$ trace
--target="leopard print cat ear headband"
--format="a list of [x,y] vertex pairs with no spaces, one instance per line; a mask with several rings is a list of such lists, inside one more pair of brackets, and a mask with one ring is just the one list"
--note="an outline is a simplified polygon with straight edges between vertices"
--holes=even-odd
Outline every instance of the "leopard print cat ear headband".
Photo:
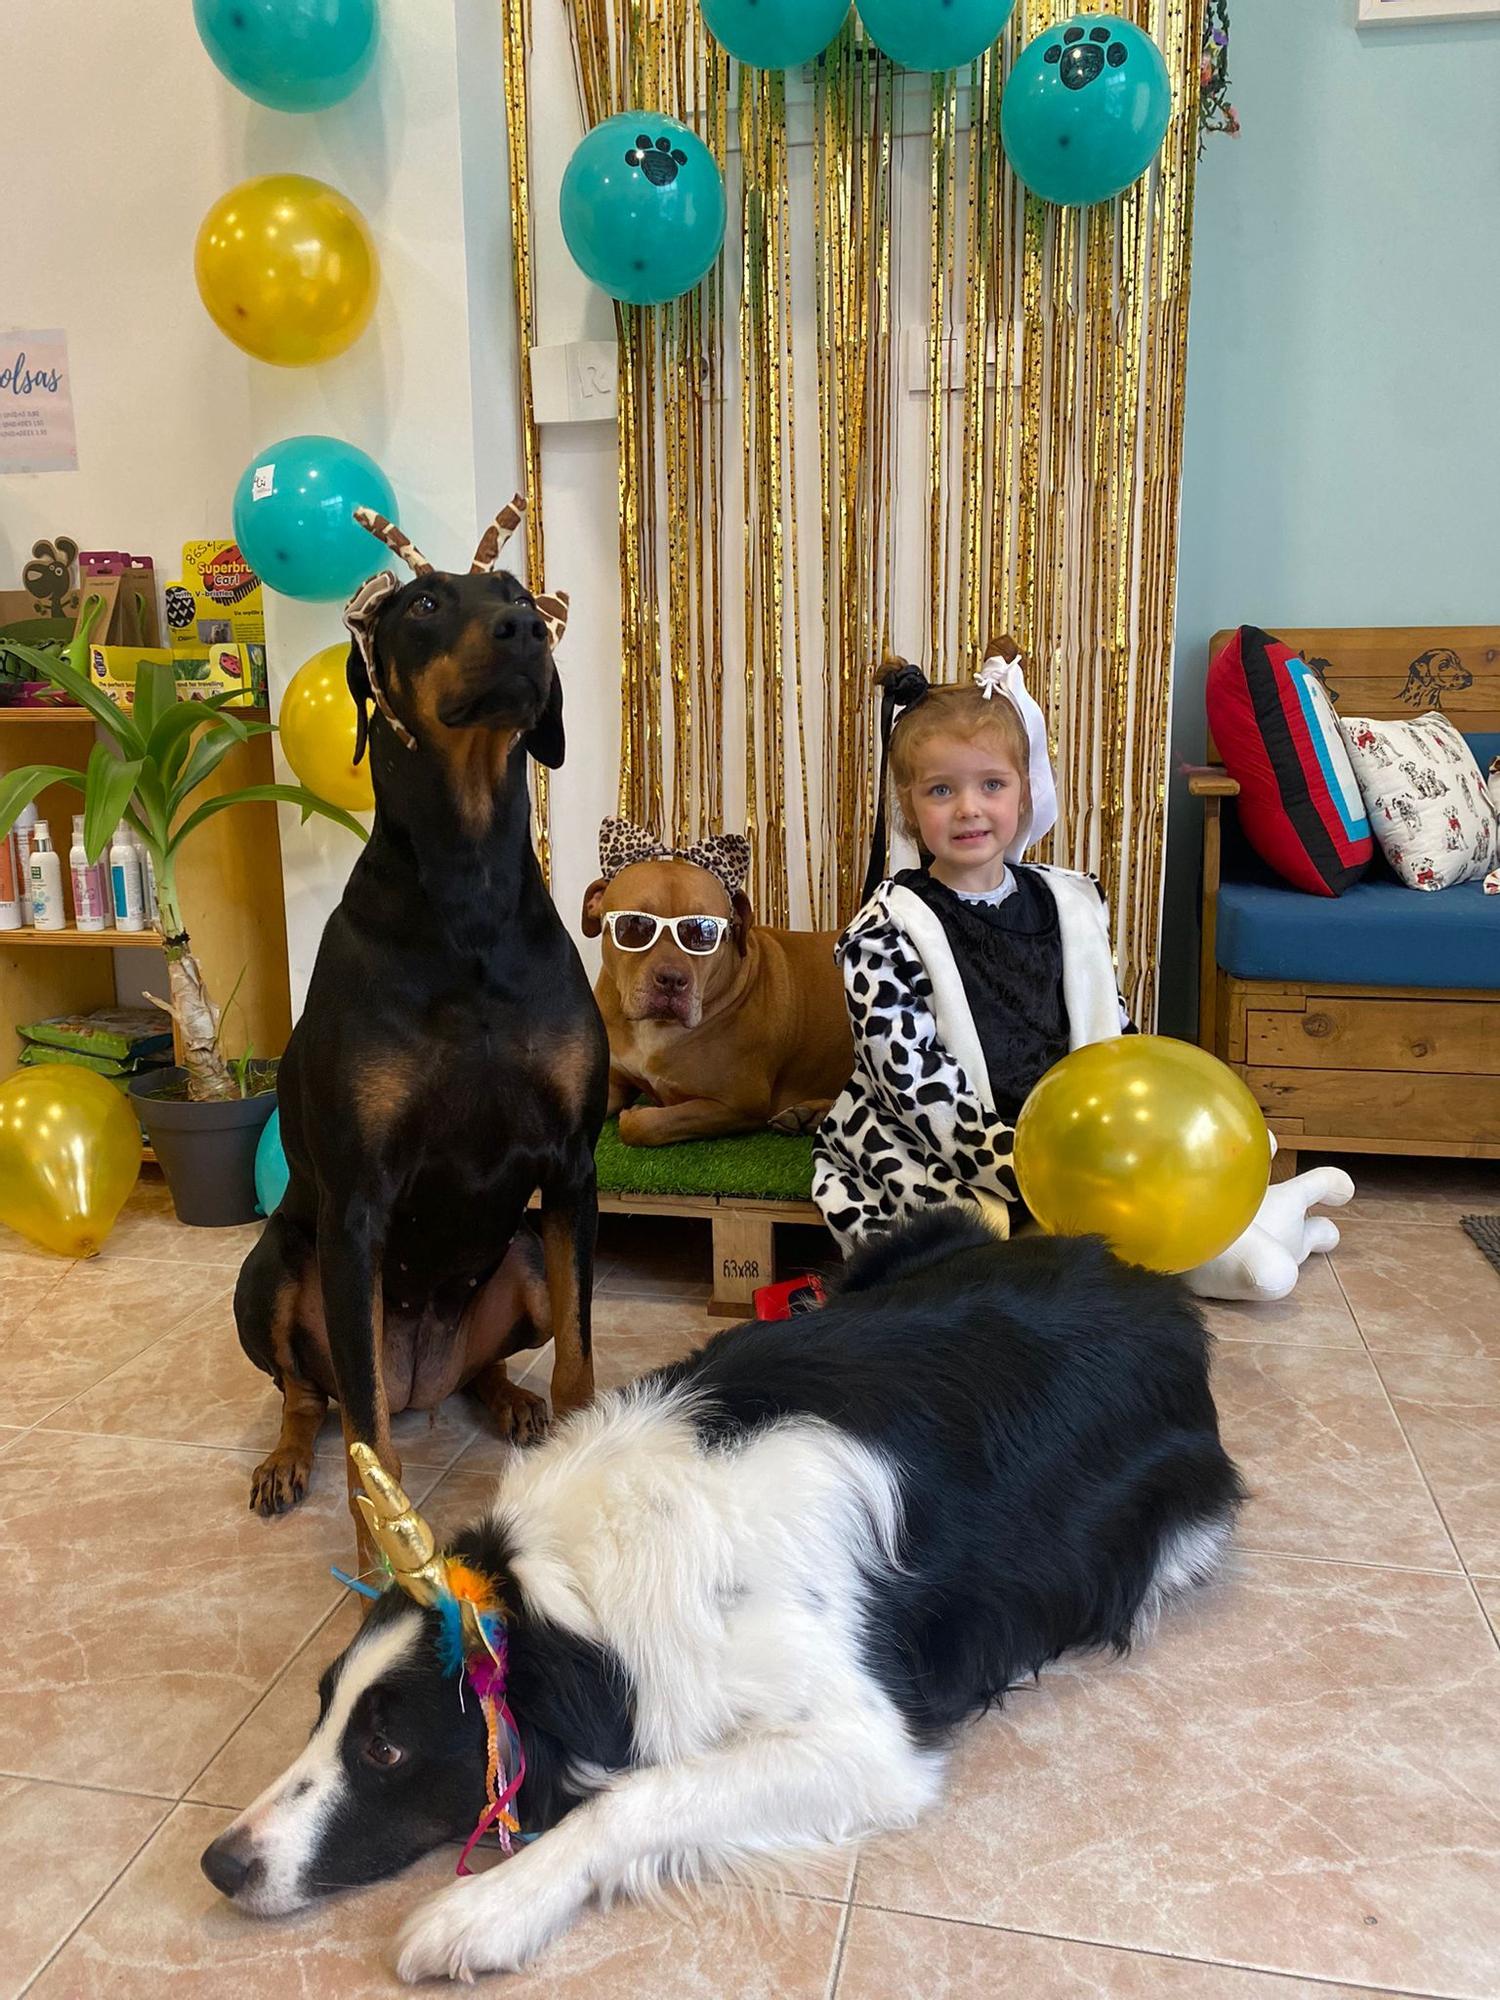
[[[383,605],[402,587],[394,572],[382,571],[366,580],[347,603],[342,617],[363,662],[373,701],[404,748],[417,749],[416,739],[394,714],[380,684],[374,654],[374,628]],[[481,537],[470,563],[469,574],[489,573],[497,567],[501,554],[525,515],[525,496],[517,494],[503,507]],[[354,520],[396,554],[416,576],[435,574],[434,566],[399,526],[366,506],[354,507]],[[568,620],[569,594],[535,594],[533,600],[548,630],[550,645],[555,649],[564,636]],[[363,707],[354,761],[358,765],[364,753],[366,738]]]
[[606,817],[601,825],[599,843],[600,872],[606,882],[635,862],[658,859],[682,859],[704,869],[718,879],[732,898],[739,891],[748,875],[750,864],[749,842],[742,834],[720,834],[680,849],[670,847],[643,828],[620,817]]

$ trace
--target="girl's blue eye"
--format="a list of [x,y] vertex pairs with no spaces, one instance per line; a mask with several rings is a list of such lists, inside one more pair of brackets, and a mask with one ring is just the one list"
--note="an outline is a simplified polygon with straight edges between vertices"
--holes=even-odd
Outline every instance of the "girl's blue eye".
[[1003,778],[993,778],[986,781],[986,789],[993,791],[1000,791],[1005,789],[1007,781]]
[[929,796],[935,798],[947,795],[950,788],[944,784],[937,784],[929,788]]

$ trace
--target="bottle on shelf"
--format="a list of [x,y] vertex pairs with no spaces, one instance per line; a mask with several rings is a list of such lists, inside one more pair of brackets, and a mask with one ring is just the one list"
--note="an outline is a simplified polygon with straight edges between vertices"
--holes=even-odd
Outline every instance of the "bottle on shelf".
[[0,931],[14,931],[22,928],[23,916],[22,893],[17,848],[14,833],[8,830],[0,839]]
[[39,931],[57,932],[66,929],[66,913],[63,896],[61,860],[53,848],[48,822],[37,819],[29,860],[33,922]]
[[109,853],[110,870],[116,926],[122,932],[141,932],[145,927],[142,875],[138,853],[126,827],[123,823],[116,829]]
[[37,808],[33,802],[21,809],[12,830],[16,846],[16,863],[20,886],[23,927],[33,927],[34,919],[31,903],[29,860],[37,822]]
[[82,813],[73,816],[73,837],[69,860],[76,928],[81,932],[96,933],[105,930],[105,906],[97,869],[89,863],[85,845],[85,819]]
[[134,829],[129,829],[136,848],[141,870],[145,919],[148,926],[159,925],[159,911],[154,863],[147,844]]

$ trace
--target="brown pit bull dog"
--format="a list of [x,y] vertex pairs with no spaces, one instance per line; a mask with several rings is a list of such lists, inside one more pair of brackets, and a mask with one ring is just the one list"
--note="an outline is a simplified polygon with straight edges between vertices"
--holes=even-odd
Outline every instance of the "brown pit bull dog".
[[[611,818],[600,829],[601,878],[585,892],[581,926],[589,938],[605,933],[603,967],[594,989],[610,1040],[609,1110],[618,1113],[624,1143],[645,1146],[772,1128],[794,1134],[814,1130],[850,1077],[854,1053],[832,934],[758,928],[741,885],[748,868],[749,848],[743,836],[721,836],[677,852],[628,822]],[[628,1109],[643,1092],[652,1102]]]

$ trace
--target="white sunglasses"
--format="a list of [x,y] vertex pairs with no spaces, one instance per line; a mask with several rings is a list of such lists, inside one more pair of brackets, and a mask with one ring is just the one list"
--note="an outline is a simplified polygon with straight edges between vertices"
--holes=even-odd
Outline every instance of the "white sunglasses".
[[717,948],[731,920],[718,916],[703,914],[690,914],[669,918],[639,911],[614,911],[604,914],[603,923],[617,948],[630,952],[644,952],[654,945],[663,930],[669,930],[682,950],[691,955],[709,955]]

